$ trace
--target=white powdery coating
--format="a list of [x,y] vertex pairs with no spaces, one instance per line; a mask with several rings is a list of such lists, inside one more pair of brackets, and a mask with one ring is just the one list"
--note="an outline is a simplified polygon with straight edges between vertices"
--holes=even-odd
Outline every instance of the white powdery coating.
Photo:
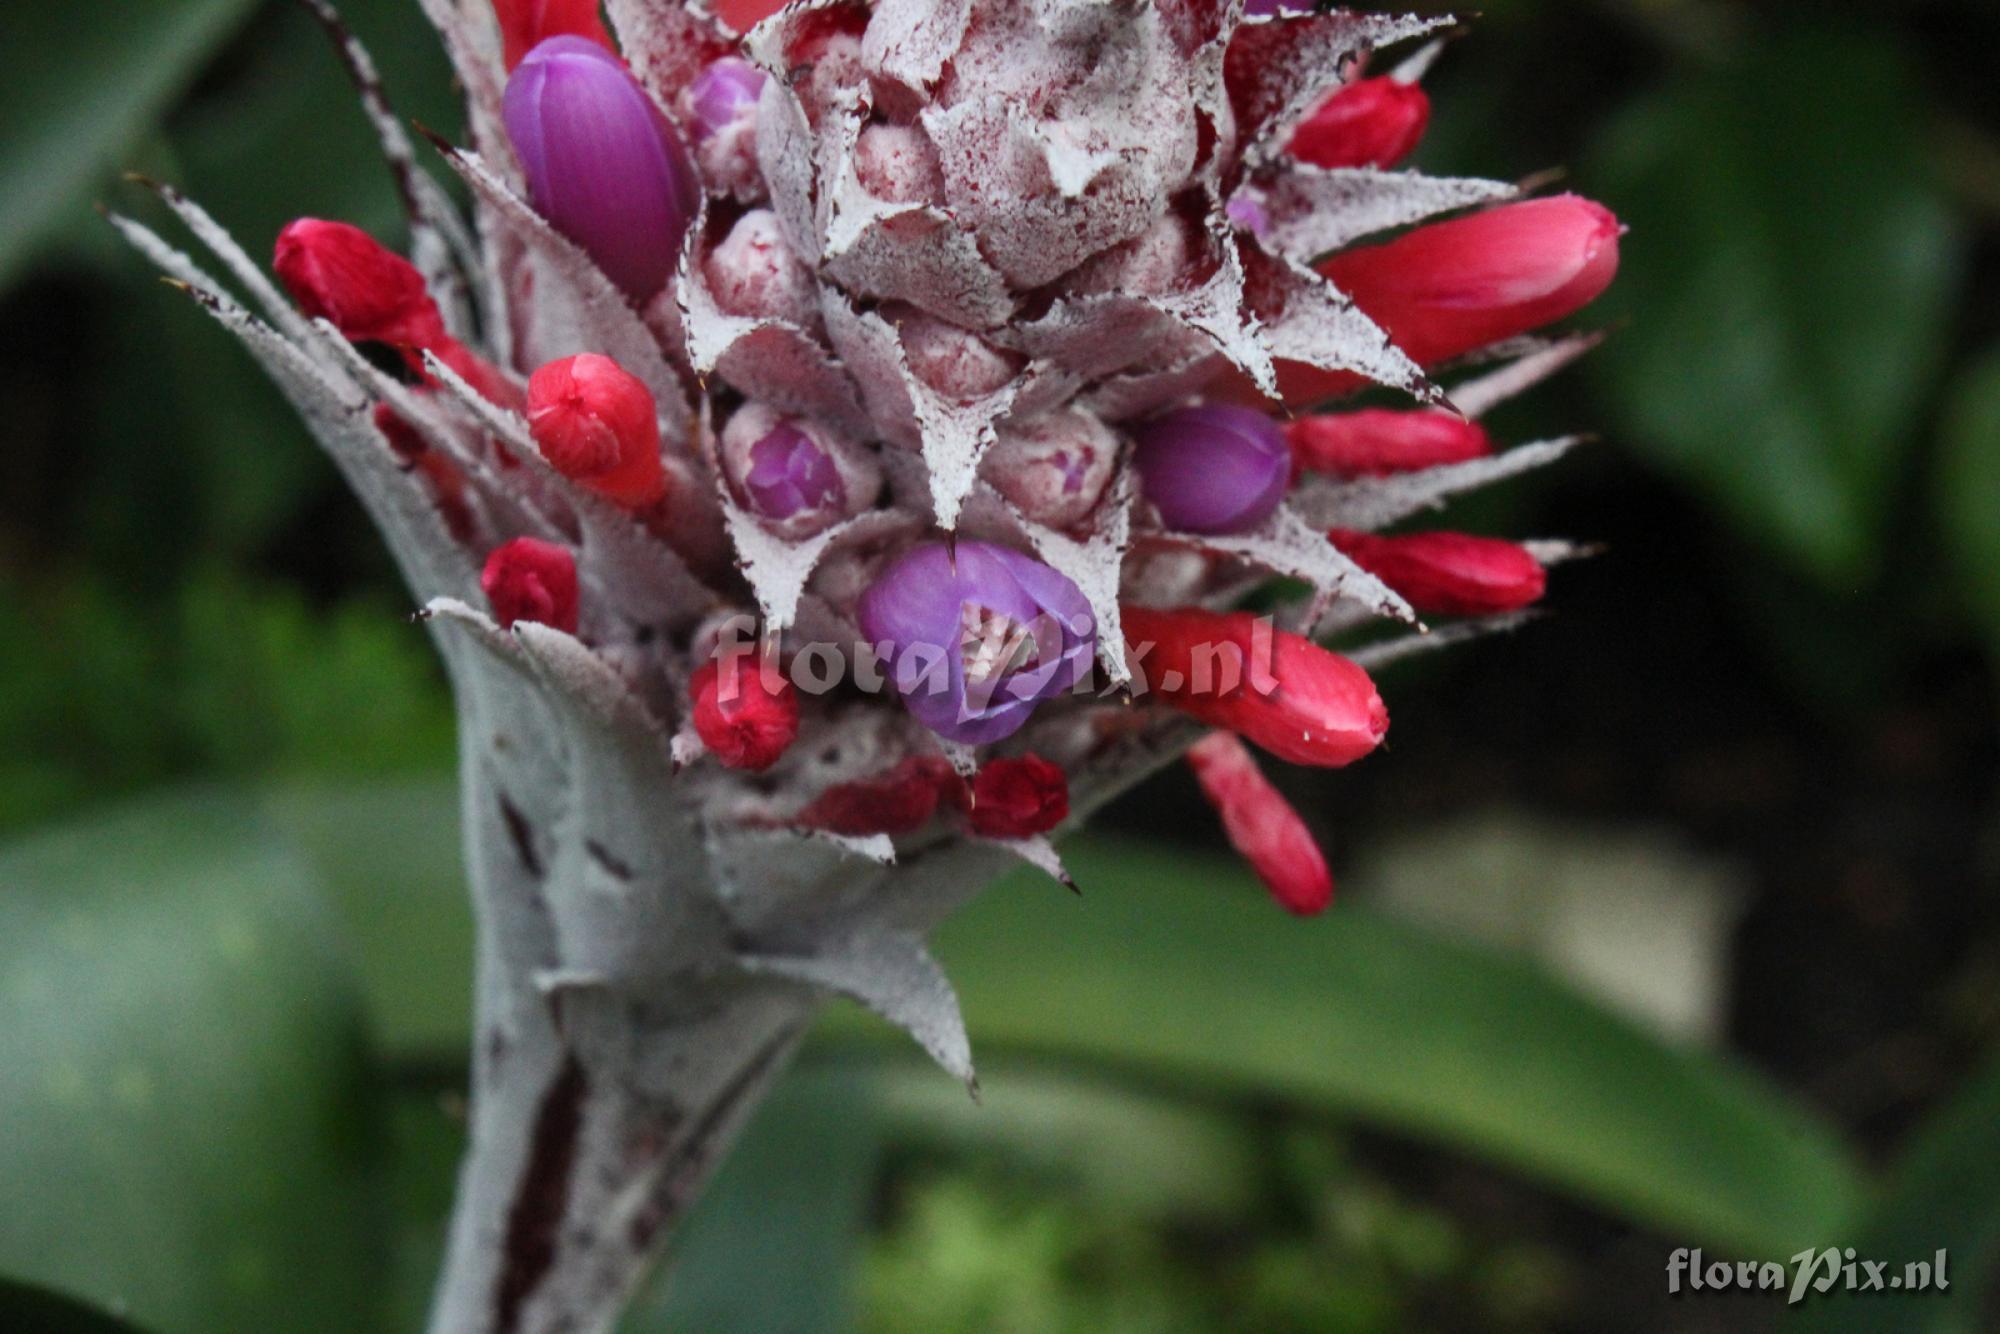
[[1446,212],[1513,198],[1519,191],[1507,183],[1471,178],[1443,178],[1365,168],[1324,169],[1299,161],[1274,176],[1267,188],[1246,187],[1249,196],[1261,205],[1269,224],[1259,237],[1273,253],[1302,263],[1310,262],[1373,233],[1418,222]]
[[786,242],[775,214],[767,209],[753,209],[738,219],[725,238],[704,255],[701,268],[717,308],[728,314],[756,320],[776,320],[802,328],[812,328],[818,321],[818,288],[811,271]]

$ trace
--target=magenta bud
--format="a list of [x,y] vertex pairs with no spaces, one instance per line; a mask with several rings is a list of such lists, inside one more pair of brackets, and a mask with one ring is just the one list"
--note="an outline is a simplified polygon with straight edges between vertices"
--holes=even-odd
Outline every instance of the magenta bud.
[[789,519],[803,510],[822,509],[837,501],[842,493],[839,474],[830,456],[797,426],[780,425],[750,447],[750,465],[742,482],[753,508],[764,517],[776,520]]
[[1140,427],[1135,462],[1141,476],[1143,495],[1159,510],[1162,521],[1170,529],[1203,534],[1241,533],[1255,528],[1276,510],[1289,484],[1292,464],[1290,451],[1278,425],[1263,414],[1247,408],[1215,404],[1172,411]]
[[524,59],[508,81],[503,108],[507,131],[526,176],[533,205],[554,227],[587,252],[616,285],[635,301],[646,302],[663,288],[676,267],[682,238],[700,206],[700,178],[677,134],[617,57],[587,39],[563,35],[541,42]]
[[814,535],[872,505],[881,491],[882,473],[874,454],[820,420],[785,416],[767,404],[749,403],[736,410],[719,438],[721,470],[738,499],[765,528],[785,540],[798,541]]
[[693,81],[688,90],[688,108],[692,115],[696,139],[703,141],[730,128],[754,113],[765,79],[764,73],[746,60],[736,57],[723,57],[709,64]]

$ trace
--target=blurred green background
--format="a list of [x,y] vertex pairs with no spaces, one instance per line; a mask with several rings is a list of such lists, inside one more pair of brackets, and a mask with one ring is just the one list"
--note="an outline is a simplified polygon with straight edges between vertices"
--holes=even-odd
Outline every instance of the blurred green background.
[[[1549,617],[1527,631],[1386,677],[1394,748],[1350,772],[1284,780],[1333,853],[1345,900],[1320,922],[1284,918],[1232,863],[1186,778],[1168,774],[1068,849],[1084,898],[1026,877],[996,889],[940,942],[961,985],[988,1096],[979,1109],[872,1021],[837,1012],[758,1123],[630,1329],[944,1331],[1993,1329],[2000,1230],[2000,708],[2000,126],[1992,112],[2000,13],[1988,0],[1917,4],[1494,0],[1428,79],[1438,114],[1421,166],[1514,178],[1556,167],[1631,224],[1620,283],[1588,320],[1617,332],[1592,360],[1499,420],[1511,441],[1591,428],[1604,442],[1453,522],[1608,543],[1606,556],[1558,572]],[[341,72],[308,18],[280,0],[96,0],[0,8],[0,882],[0,1329],[201,1331],[413,1329],[435,1261],[460,1129],[468,970],[443,683],[384,555],[326,463],[237,349],[114,242],[88,205],[147,211],[121,168],[181,183],[259,252],[292,215],[343,216],[393,235],[394,201]],[[1819,1299],[1792,1313],[1773,1295],[1668,1297],[1669,1252],[1782,1260],[1810,1244],[1897,1262],[1951,1250],[1949,1294]],[[455,131],[456,99],[412,0],[346,0],[404,114]]]

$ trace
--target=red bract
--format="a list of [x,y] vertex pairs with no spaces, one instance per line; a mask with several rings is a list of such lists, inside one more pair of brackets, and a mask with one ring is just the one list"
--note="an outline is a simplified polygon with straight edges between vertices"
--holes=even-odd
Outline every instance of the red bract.
[[511,72],[534,47],[547,38],[565,35],[583,37],[609,49],[616,49],[601,20],[599,0],[493,0],[503,39],[503,56],[506,69]]
[[963,781],[945,760],[935,756],[909,757],[883,775],[830,788],[798,814],[794,821],[799,826],[852,837],[907,834],[920,828],[933,817],[941,800],[963,790]]
[[1546,572],[1527,550],[1513,542],[1450,532],[1433,532],[1386,536],[1335,529],[1328,536],[1341,551],[1406,598],[1417,611],[1440,615],[1493,615],[1521,609],[1540,599],[1546,588]]
[[1364,78],[1344,86],[1325,100],[1296,130],[1287,150],[1298,159],[1322,168],[1391,167],[1413,152],[1427,127],[1430,114],[1430,101],[1420,86],[1388,77]]
[[532,435],[550,465],[567,477],[627,508],[639,509],[657,503],[667,491],[655,400],[645,385],[610,358],[594,354],[582,354],[546,364],[530,378],[526,410]]
[[282,230],[275,245],[274,269],[305,315],[330,321],[348,340],[382,342],[405,350],[428,348],[447,338],[441,315],[417,269],[360,229],[348,224],[307,218],[294,221]]
[[1492,440],[1479,424],[1446,411],[1424,410],[1367,409],[1300,417],[1284,427],[1297,468],[1342,477],[1382,476],[1466,461],[1492,454]]
[[746,32],[757,23],[784,7],[785,0],[718,0],[711,8],[715,15],[737,32]]
[[972,783],[969,819],[973,831],[989,837],[1015,839],[1044,834],[1060,825],[1070,812],[1067,777],[1058,766],[1033,753],[1018,757],[997,759],[982,767]]
[[1301,817],[1260,770],[1253,756],[1238,738],[1227,732],[1213,732],[1189,750],[1187,759],[1200,787],[1221,818],[1231,845],[1247,860],[1275,899],[1288,910],[1301,916],[1320,913],[1333,901],[1334,883],[1323,854]]
[[779,675],[762,671],[756,661],[733,660],[725,673],[722,663],[711,661],[697,671],[690,684],[693,724],[700,739],[725,767],[755,772],[767,769],[780,758],[799,733],[800,707],[796,689]]
[[490,554],[481,576],[481,585],[497,621],[505,628],[519,621],[534,621],[574,635],[578,624],[579,593],[575,559],[569,548],[523,536],[505,543]]
[[1247,613],[1216,613],[1191,608],[1160,610],[1126,607],[1122,612],[1124,635],[1140,661],[1151,696],[1205,723],[1240,734],[1280,759],[1303,765],[1337,768],[1365,756],[1380,743],[1388,727],[1387,709],[1366,673],[1351,661]]

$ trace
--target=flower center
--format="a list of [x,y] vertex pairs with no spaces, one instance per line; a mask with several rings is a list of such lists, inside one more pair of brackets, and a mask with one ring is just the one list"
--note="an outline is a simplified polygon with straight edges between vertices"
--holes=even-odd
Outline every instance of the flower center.
[[970,602],[961,604],[960,651],[965,679],[969,684],[978,685],[997,680],[1035,665],[1040,657],[1040,648],[1030,627],[1007,615]]

